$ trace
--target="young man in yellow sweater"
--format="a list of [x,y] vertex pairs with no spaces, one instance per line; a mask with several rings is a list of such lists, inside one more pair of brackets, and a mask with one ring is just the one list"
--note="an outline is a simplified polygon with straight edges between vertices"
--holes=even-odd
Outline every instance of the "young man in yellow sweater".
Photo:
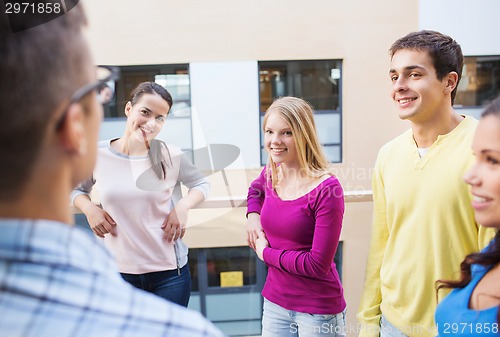
[[[395,42],[390,49],[391,67],[389,74],[392,82],[392,98],[401,119],[410,121],[411,128],[382,147],[377,158],[372,181],[374,204],[374,218],[370,251],[367,263],[364,289],[358,315],[361,326],[360,337],[380,336],[418,336],[431,337],[436,335],[433,318],[436,305],[435,280],[457,278],[460,272],[456,268],[467,254],[481,249],[493,235],[475,223],[470,195],[462,176],[473,160],[470,148],[477,121],[471,117],[463,116],[454,111],[453,104],[462,70],[463,56],[459,44],[450,37],[434,31],[421,31],[411,33]],[[441,290],[440,295],[447,294]]]

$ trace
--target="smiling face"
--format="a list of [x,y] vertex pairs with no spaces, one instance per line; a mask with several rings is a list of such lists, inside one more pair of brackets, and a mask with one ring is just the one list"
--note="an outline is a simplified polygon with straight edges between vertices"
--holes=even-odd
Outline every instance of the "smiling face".
[[455,89],[449,87],[449,76],[445,76],[442,80],[438,80],[434,66],[428,52],[409,49],[401,49],[394,54],[391,61],[390,77],[392,82],[392,98],[395,104],[400,118],[409,120],[413,122],[425,122],[433,118],[435,114],[441,111],[446,111],[444,107],[450,108],[451,104],[451,90]]
[[136,141],[143,143],[145,138],[150,141],[156,137],[161,130],[165,122],[167,116],[171,106],[160,95],[154,94],[143,94],[133,106],[131,102],[128,102],[125,108],[125,113],[128,117],[127,122],[127,133]]
[[464,179],[471,187],[471,191],[473,198],[472,205],[475,211],[475,217],[477,222],[483,226],[490,227],[500,228],[500,117],[493,115],[488,115],[480,120],[473,142],[472,148],[475,155],[475,162],[471,169],[465,174]]
[[280,116],[278,112],[272,112],[268,115],[264,129],[265,135],[265,140],[264,140],[266,149],[273,161],[277,164],[284,164],[291,167],[298,165],[298,160],[296,147],[294,137],[292,130],[285,120],[285,119]]

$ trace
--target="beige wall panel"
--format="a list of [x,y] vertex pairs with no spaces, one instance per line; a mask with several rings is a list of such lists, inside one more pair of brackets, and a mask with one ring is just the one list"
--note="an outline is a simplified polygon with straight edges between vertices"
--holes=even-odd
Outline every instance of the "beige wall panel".
[[356,316],[363,288],[366,262],[370,242],[373,202],[355,202],[346,204],[342,233],[343,245],[343,284],[347,306],[347,332],[349,337],[356,337],[359,331]]

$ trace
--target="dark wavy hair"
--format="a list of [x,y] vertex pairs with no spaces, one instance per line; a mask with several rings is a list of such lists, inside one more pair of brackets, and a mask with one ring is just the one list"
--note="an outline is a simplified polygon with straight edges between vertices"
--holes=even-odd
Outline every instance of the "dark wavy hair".
[[[148,146],[149,149],[148,154],[153,170],[159,179],[166,179],[166,175],[168,164],[163,151],[167,154],[171,166],[172,165],[172,161],[170,153],[165,143],[161,140],[153,139]],[[171,94],[162,86],[154,82],[143,82],[133,89],[130,95],[130,101],[132,105],[135,105],[144,94],[156,94],[163,98],[168,104],[170,109],[172,107],[173,101]]]
[[[494,266],[500,263],[500,231],[497,231],[494,238],[486,251],[469,254],[460,265],[461,279],[456,281],[444,280],[438,280],[436,283],[436,287],[437,291],[443,288],[462,288],[469,284],[472,278],[471,271],[471,266],[474,264],[485,266]],[[490,115],[494,115],[500,118],[500,97],[493,101],[487,106],[482,115],[482,118]],[[500,323],[500,305],[497,317],[497,322]]]

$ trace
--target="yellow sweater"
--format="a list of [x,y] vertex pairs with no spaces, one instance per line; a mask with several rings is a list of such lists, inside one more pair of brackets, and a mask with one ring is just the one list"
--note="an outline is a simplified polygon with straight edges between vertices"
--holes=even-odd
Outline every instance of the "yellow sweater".
[[[463,174],[472,164],[471,144],[477,121],[471,117],[466,117],[453,131],[438,138],[424,157],[420,158],[410,129],[385,145],[379,152],[373,176],[374,218],[371,243],[367,264],[364,289],[358,315],[361,326],[360,336],[378,336],[378,329],[381,313],[394,325],[408,336],[436,336],[434,313],[437,305],[435,283],[439,279],[459,279],[459,266],[465,256],[484,247],[493,236],[494,231],[480,227],[475,223],[469,188],[463,181]],[[448,292],[440,291],[440,299]]]

